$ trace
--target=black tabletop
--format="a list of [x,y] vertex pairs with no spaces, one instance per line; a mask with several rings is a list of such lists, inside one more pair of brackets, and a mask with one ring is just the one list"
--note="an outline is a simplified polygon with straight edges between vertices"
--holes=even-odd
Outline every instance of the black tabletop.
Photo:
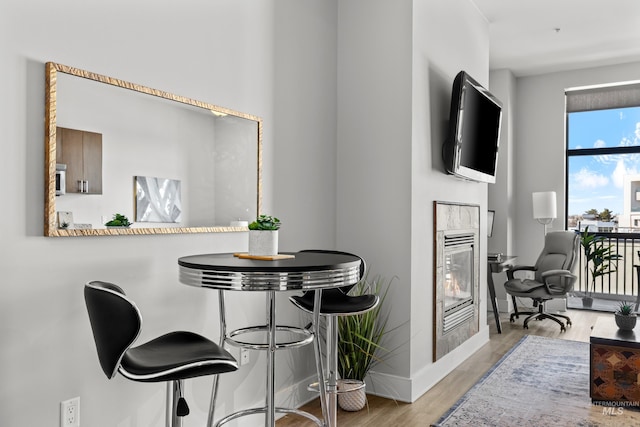
[[283,272],[318,271],[348,268],[359,265],[360,260],[357,256],[346,254],[308,252],[297,252],[289,254],[295,254],[295,258],[276,260],[255,260],[235,257],[233,253],[211,254],[201,254],[185,256],[178,259],[178,264],[183,267],[204,270],[209,270],[243,272],[274,271]]
[[201,254],[182,257],[178,259],[181,282],[187,285],[225,290],[263,291],[310,290],[345,286],[356,283],[360,277],[360,258],[351,254],[316,252],[297,252],[293,258],[274,260],[258,260],[235,257],[232,253],[216,254]]

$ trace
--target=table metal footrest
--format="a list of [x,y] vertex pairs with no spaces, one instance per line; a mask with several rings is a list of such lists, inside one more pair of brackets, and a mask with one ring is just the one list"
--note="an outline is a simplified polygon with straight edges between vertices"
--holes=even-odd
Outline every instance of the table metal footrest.
[[[237,329],[229,333],[225,340],[229,345],[257,350],[269,350],[269,345],[265,342],[259,342],[261,343],[238,340],[237,337],[246,334],[260,332],[264,333],[266,339],[268,332],[268,328],[265,324],[260,326],[256,326]],[[280,326],[276,326],[276,334],[279,332],[285,332],[300,336],[296,340],[276,342],[275,346],[276,350],[281,349],[297,348],[313,342],[314,336],[312,332],[303,328],[278,325]]]
[[[229,415],[217,421],[214,425],[214,427],[218,427],[223,425],[235,419],[245,416],[253,415],[267,412],[267,407],[261,407],[259,408],[253,408],[239,411]],[[275,413],[295,414],[306,418],[317,424],[319,426],[325,426],[324,422],[312,414],[301,410],[288,408],[276,407],[275,409]]]

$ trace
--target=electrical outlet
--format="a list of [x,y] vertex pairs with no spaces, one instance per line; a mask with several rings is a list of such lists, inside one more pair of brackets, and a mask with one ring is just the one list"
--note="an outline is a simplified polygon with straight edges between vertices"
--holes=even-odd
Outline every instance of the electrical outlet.
[[80,427],[80,397],[76,397],[65,401],[60,402],[60,427]]
[[249,363],[250,357],[249,349],[245,348],[241,348],[240,351],[240,364],[241,366]]

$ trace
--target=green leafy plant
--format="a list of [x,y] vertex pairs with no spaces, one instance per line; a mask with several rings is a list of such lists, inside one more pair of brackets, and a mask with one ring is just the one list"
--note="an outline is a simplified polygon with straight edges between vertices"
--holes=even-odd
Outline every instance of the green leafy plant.
[[613,247],[604,243],[605,238],[589,232],[586,230],[581,233],[581,244],[584,250],[586,261],[586,267],[591,275],[591,286],[587,286],[587,294],[595,293],[596,279],[599,277],[610,273],[616,271],[616,265],[610,261],[616,261],[623,258],[623,256],[613,252]]
[[382,354],[389,351],[381,346],[381,341],[387,331],[388,312],[383,312],[382,307],[390,287],[391,281],[385,284],[382,278],[378,275],[370,281],[366,275],[350,290],[350,295],[377,294],[380,299],[378,305],[370,311],[358,315],[339,317],[338,322],[338,332],[339,336],[338,351],[338,373],[342,379],[353,379],[363,381],[372,366],[383,361]]
[[132,224],[127,217],[121,214],[117,213],[113,215],[113,219],[109,221],[104,225],[108,226],[113,226],[128,227]]
[[633,305],[630,303],[626,301],[621,301],[616,312],[617,313],[623,315],[628,316],[633,314]]
[[280,220],[274,216],[264,215],[259,215],[257,219],[248,225],[250,230],[277,230],[280,228],[281,224]]

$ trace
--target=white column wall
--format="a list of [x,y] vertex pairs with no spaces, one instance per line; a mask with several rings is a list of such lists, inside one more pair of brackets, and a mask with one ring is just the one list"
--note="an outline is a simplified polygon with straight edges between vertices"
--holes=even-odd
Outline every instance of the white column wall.
[[[339,2],[338,21],[338,229],[337,246],[362,254],[367,259],[372,273],[380,273],[388,279],[395,278],[387,304],[391,308],[390,327],[395,328],[385,345],[395,350],[386,364],[376,366],[371,382],[374,392],[412,402],[488,340],[486,310],[486,265],[481,265],[481,332],[435,364],[432,360],[433,313],[433,202],[437,200],[478,204],[481,208],[481,224],[486,219],[487,185],[462,181],[445,174],[441,158],[441,146],[446,136],[452,82],[459,70],[466,70],[483,84],[488,85],[488,25],[472,3],[466,0],[444,2],[363,0]],[[481,237],[481,260],[486,257],[486,237]]]

